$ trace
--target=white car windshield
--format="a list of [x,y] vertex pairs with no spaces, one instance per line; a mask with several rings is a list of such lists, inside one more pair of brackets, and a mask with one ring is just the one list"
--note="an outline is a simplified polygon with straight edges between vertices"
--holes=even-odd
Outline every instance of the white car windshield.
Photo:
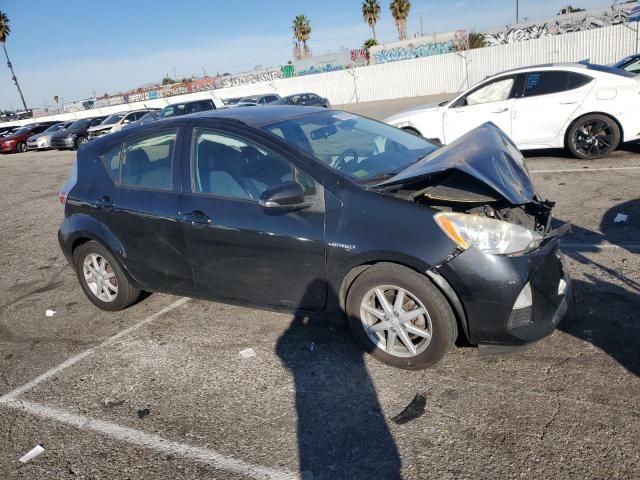
[[118,122],[123,118],[124,114],[113,114],[106,118],[100,125],[109,125],[114,124]]
[[263,128],[306,151],[327,165],[356,180],[363,181],[397,173],[438,148],[425,139],[373,120],[344,112],[328,111],[301,116],[262,127]]

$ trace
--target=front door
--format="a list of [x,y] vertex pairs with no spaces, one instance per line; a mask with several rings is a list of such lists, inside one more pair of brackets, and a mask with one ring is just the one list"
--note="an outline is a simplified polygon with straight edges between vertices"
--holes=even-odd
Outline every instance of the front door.
[[[191,160],[184,192],[181,201],[182,222],[188,259],[193,269],[196,292],[202,296],[303,310],[318,311],[324,308],[326,298],[324,224],[324,202],[322,186],[282,155],[277,154],[246,138],[242,134],[204,128],[195,128],[192,135]],[[296,181],[302,185],[310,207],[300,210],[273,209],[260,206],[259,197],[264,190],[287,181]]]
[[477,87],[446,110],[444,121],[445,143],[450,143],[471,130],[487,122],[492,122],[504,131],[510,137],[512,133],[512,109],[514,100],[513,96],[516,80],[515,75],[496,79]]

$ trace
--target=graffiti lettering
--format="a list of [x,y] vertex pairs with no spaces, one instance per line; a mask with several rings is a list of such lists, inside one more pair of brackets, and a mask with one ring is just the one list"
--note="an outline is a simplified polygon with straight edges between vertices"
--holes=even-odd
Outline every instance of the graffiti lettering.
[[386,63],[409,59],[425,57],[447,53],[455,51],[455,46],[453,41],[447,41],[449,42],[435,43],[431,43],[415,45],[410,44],[406,47],[399,47],[388,50],[384,50],[374,53],[376,63]]

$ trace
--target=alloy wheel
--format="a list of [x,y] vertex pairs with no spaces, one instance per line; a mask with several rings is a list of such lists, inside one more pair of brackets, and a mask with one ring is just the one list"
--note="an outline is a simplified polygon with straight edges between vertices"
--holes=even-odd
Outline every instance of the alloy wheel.
[[104,302],[111,302],[116,299],[118,292],[118,282],[113,268],[105,258],[98,254],[90,253],[85,258],[83,262],[83,270],[85,282],[94,296]]
[[417,297],[407,290],[396,286],[382,285],[372,289],[364,296],[360,308],[360,318],[366,333],[371,341],[380,349],[391,355],[399,357],[413,357],[425,351],[430,344],[433,332],[431,319],[427,310]]
[[614,128],[611,124],[603,120],[597,119],[595,120],[589,120],[576,129],[572,139],[574,149],[586,157],[595,157],[608,152],[615,143],[616,135]]
[[20,153],[23,153],[27,151],[27,145],[25,143],[21,143],[18,145],[18,149]]
[[77,142],[78,145],[82,145],[88,142],[88,140],[84,137],[80,137]]

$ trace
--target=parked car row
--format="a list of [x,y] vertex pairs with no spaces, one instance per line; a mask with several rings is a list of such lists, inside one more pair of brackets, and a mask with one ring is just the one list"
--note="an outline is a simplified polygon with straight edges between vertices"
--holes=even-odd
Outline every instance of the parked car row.
[[61,150],[73,150],[90,141],[126,128],[169,118],[228,107],[242,107],[275,104],[279,105],[318,106],[327,108],[331,105],[327,99],[312,93],[302,93],[284,97],[274,94],[256,95],[231,99],[224,103],[217,98],[195,100],[168,105],[162,109],[150,108],[121,112],[106,116],[101,116],[63,122],[42,122],[20,127],[8,127],[0,128],[0,153],[14,153],[36,150],[56,149]]

